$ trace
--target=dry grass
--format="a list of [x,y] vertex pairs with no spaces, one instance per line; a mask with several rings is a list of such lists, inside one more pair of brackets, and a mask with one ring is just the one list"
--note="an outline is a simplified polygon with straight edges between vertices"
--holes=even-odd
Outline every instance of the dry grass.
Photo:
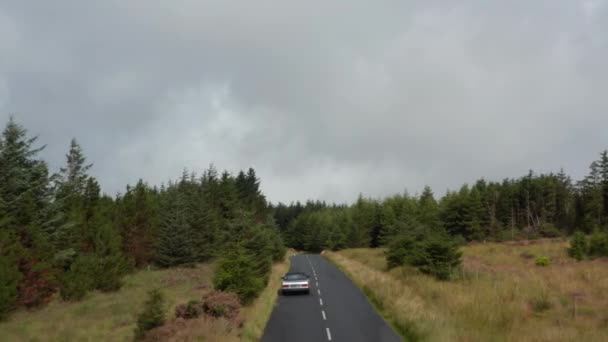
[[113,293],[103,293],[95,292],[88,295],[83,301],[72,303],[64,302],[57,298],[44,308],[32,312],[20,311],[13,314],[5,321],[0,323],[0,339],[14,341],[132,341],[137,314],[141,309],[150,289],[161,288],[167,300],[168,312],[172,313],[175,306],[190,299],[199,297],[203,290],[210,286],[212,270],[210,265],[203,264],[192,268],[180,268],[165,270],[144,270],[125,277],[125,284],[120,291]]
[[148,291],[153,288],[161,288],[167,300],[167,316],[174,330],[167,341],[238,341],[242,339],[248,341],[259,340],[276,300],[277,281],[289,266],[287,257],[285,262],[274,265],[270,283],[261,295],[251,306],[244,309],[241,314],[245,322],[243,327],[236,327],[224,319],[209,319],[203,318],[179,322],[171,321],[176,306],[194,299],[200,299],[205,292],[211,289],[212,266],[208,264],[198,265],[194,268],[179,268],[164,270],[140,271],[126,277],[124,286],[119,292],[105,294],[96,292],[90,294],[81,302],[67,303],[55,298],[48,306],[32,312],[20,311],[13,314],[5,321],[0,322],[0,341],[132,341],[136,318],[146,299]]
[[[439,282],[410,268],[398,268],[386,273],[386,266],[382,250],[356,249],[326,254],[329,258],[346,270],[354,280],[401,333],[410,340],[459,341],[608,341],[608,260],[601,260],[577,262],[567,256],[566,251],[567,242],[543,240],[534,242],[475,244],[464,248],[464,261],[462,270],[453,282]],[[552,263],[546,267],[539,267],[534,264],[536,256],[548,256]],[[576,317],[574,317],[574,299],[576,295]]]

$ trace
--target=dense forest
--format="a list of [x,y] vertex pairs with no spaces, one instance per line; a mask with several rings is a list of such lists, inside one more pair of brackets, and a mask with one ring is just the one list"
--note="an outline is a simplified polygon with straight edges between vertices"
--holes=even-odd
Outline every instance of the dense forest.
[[562,169],[558,173],[536,174],[532,171],[517,179],[506,179],[501,182],[491,182],[481,179],[471,185],[464,185],[457,191],[450,191],[438,200],[429,186],[419,195],[399,194],[381,200],[359,197],[353,205],[338,205],[309,201],[303,205],[299,202],[288,205],[280,203],[273,208],[276,221],[288,245],[297,249],[316,250],[355,247],[374,247],[383,246],[396,237],[419,226],[445,231],[457,240],[466,241],[497,241],[564,236],[579,230],[587,234],[608,228],[608,151],[603,151],[598,161],[591,162],[589,175],[575,183]]
[[[158,186],[151,186],[141,180],[120,194],[110,196],[102,192],[96,179],[89,174],[91,167],[77,141],[72,140],[67,153],[64,167],[53,174],[39,154],[42,150],[36,137],[30,137],[23,127],[10,118],[0,138],[0,312],[1,316],[19,307],[31,308],[44,305],[57,293],[65,300],[79,300],[92,290],[113,291],[120,289],[124,274],[152,265],[159,267],[185,266],[210,260],[217,261],[213,282],[216,289],[236,292],[243,303],[249,303],[267,284],[272,262],[284,259],[285,245],[300,250],[315,251],[356,247],[381,247],[399,241],[396,264],[402,261],[412,242],[407,233],[424,234],[428,253],[458,256],[453,244],[444,245],[433,241],[482,241],[564,236],[580,231],[587,234],[606,230],[608,226],[608,152],[601,153],[599,160],[591,163],[589,175],[576,183],[563,172],[536,175],[532,170],[523,177],[494,182],[483,179],[437,198],[429,186],[419,195],[401,194],[378,200],[361,196],[351,205],[339,205],[316,201],[271,205],[260,190],[260,181],[253,168],[233,174],[226,171],[219,173],[213,165],[199,175],[184,171],[181,177]],[[444,263],[452,268],[451,260]]]
[[[152,187],[142,181],[113,197],[103,194],[96,179],[88,173],[91,167],[76,140],[71,140],[64,167],[52,174],[39,154],[44,147],[39,147],[37,137],[29,137],[25,128],[10,118],[3,131],[0,140],[0,277],[0,316],[18,307],[33,308],[46,304],[56,292],[65,300],[80,300],[91,290],[114,291],[120,288],[124,274],[149,265],[161,267],[182,266],[215,258],[219,264],[215,282],[218,289],[236,291],[244,302],[250,301],[265,286],[272,260],[282,260],[285,250],[266,200],[260,190],[260,182],[253,169],[233,175],[225,171],[220,175],[213,165],[199,176],[184,171],[181,177],[158,187]],[[240,274],[234,274],[234,269],[245,270]]]

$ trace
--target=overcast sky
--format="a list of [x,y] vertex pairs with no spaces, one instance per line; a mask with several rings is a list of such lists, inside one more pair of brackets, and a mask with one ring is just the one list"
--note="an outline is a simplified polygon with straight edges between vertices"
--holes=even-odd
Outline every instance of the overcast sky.
[[439,194],[481,177],[492,180],[524,175],[528,169],[547,171],[564,169],[575,178],[581,177],[601,150],[608,148],[608,6],[606,1],[485,1],[316,1],[148,0],[60,1],[0,0],[0,121],[3,126],[11,114],[48,146],[43,155],[54,170],[62,164],[71,137],[79,139],[105,192],[113,194],[141,178],[154,185],[179,176],[184,167],[198,172],[211,164],[233,171],[253,166],[262,180],[262,188],[271,201],[318,199],[351,203],[360,192],[375,198],[407,190],[415,194],[427,183]]

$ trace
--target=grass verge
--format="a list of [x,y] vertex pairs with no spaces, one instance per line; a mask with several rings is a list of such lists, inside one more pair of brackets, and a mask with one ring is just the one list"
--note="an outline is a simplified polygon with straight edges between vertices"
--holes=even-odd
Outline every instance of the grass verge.
[[[12,314],[4,321],[0,322],[0,341],[132,341],[137,315],[141,309],[150,289],[157,288],[161,289],[167,301],[167,321],[172,319],[177,305],[201,298],[204,293],[212,288],[211,284],[213,269],[212,264],[199,264],[192,268],[176,268],[160,270],[142,270],[125,277],[125,284],[120,291],[113,293],[91,292],[84,300],[77,302],[64,302],[57,298],[43,308],[33,311],[22,310]],[[182,322],[173,326],[174,331],[165,340],[170,341],[216,341],[220,342],[239,341],[259,341],[276,301],[279,278],[289,267],[289,257],[284,262],[274,264],[268,286],[250,306],[243,308],[241,313],[244,323],[242,329],[223,319],[211,319],[203,317]]]
[[253,303],[253,304],[243,309],[243,315],[245,322],[242,334],[242,341],[260,341],[267,323],[270,317],[277,299],[281,281],[281,277],[289,270],[290,264],[290,257],[296,253],[292,251],[288,251],[284,262],[274,264],[272,270],[267,287]]
[[125,277],[125,284],[120,291],[112,293],[92,292],[84,300],[77,302],[64,302],[58,298],[39,310],[31,311],[23,310],[13,313],[4,321],[0,323],[0,340],[13,341],[132,341],[136,318],[141,309],[150,289],[161,288],[167,300],[168,312],[167,316],[172,315],[175,307],[179,304],[198,297],[204,289],[211,286],[212,267],[208,264],[200,264],[193,268],[178,268],[163,270],[142,270]]
[[[328,260],[334,264],[352,280],[361,290],[375,308],[402,338],[407,341],[419,341],[423,339],[424,335],[422,331],[407,314],[409,311],[407,306],[403,306],[403,310],[398,310],[393,306],[405,304],[401,300],[406,296],[401,296],[397,302],[391,302],[391,298],[386,297],[387,294],[397,293],[399,287],[398,283],[394,281],[382,271],[374,269],[353,259],[347,258],[338,252],[325,252],[324,255]],[[410,301],[406,304],[414,303]]]
[[[387,271],[383,251],[379,249],[355,249],[326,253],[327,257],[342,268],[365,293],[384,316],[406,340],[459,341],[608,341],[608,259],[577,262],[566,255],[567,242],[556,240],[543,240],[531,242],[474,244],[464,248],[463,266],[455,280],[448,282],[437,281],[410,268],[402,267]],[[552,260],[548,266],[542,267],[535,265],[535,257],[543,256]]]

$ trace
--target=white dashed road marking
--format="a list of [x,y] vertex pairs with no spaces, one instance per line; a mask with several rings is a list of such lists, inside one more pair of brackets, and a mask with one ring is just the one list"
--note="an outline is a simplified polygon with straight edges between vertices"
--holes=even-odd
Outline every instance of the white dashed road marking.
[[[317,274],[315,269],[307,254],[307,256],[306,257],[309,263],[312,270],[313,274],[314,275],[319,299],[320,306],[323,306],[323,300],[321,297],[321,292],[319,288],[319,284]],[[327,336],[328,341],[332,341],[332,338],[331,333],[329,328],[327,326],[326,330]],[[321,310],[322,316],[324,321],[328,320],[326,314],[324,310]]]

